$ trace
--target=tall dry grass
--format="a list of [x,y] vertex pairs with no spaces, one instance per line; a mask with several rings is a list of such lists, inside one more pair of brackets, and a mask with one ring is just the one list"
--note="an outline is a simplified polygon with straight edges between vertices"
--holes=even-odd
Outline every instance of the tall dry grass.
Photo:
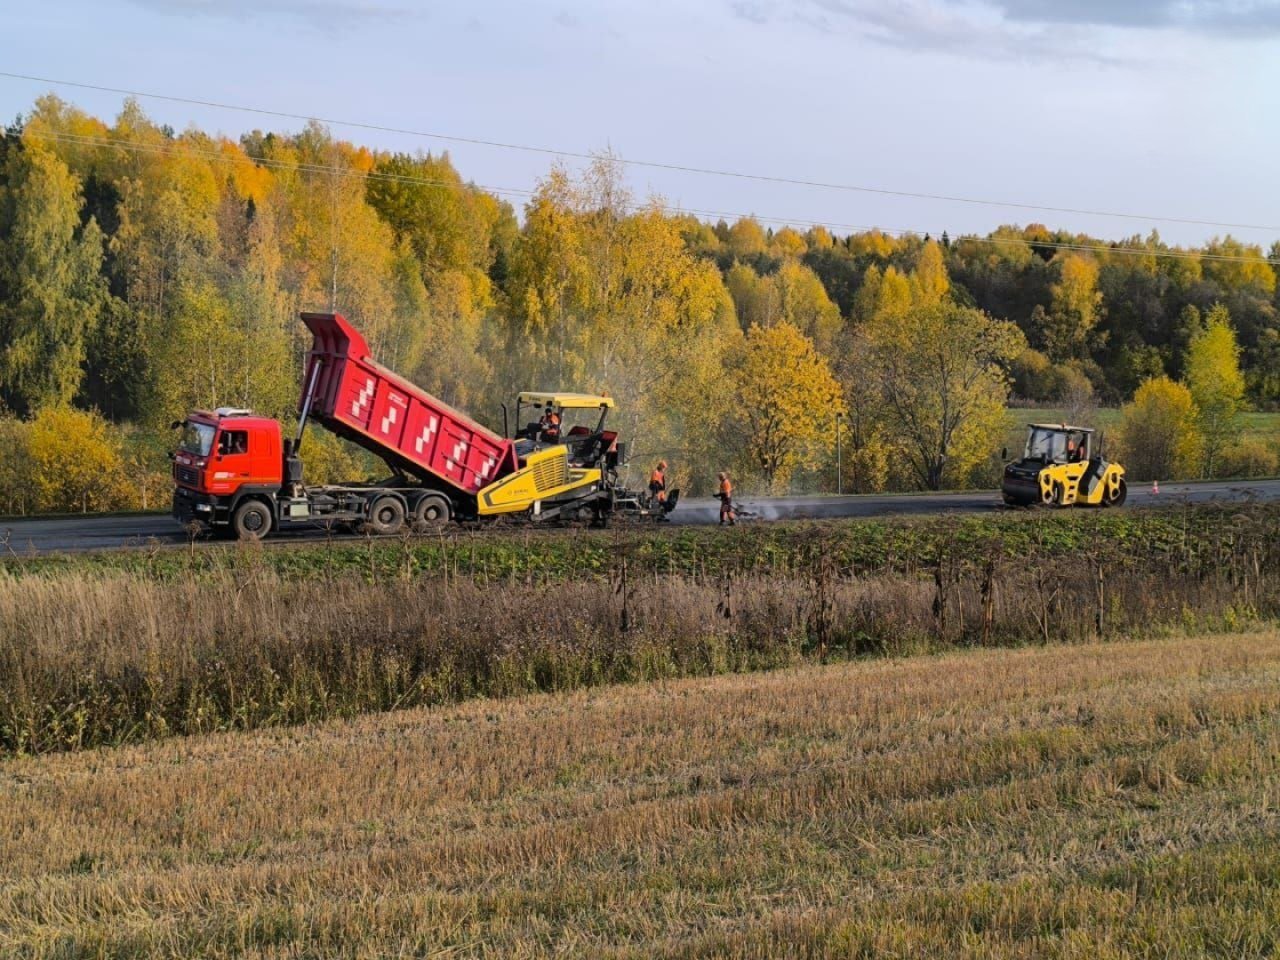
[[74,957],[814,957],[1268,957],[1280,950],[1280,863],[1273,840],[1280,825],[1280,635],[1269,633],[958,653],[487,701],[320,725],[169,740],[116,750],[9,759],[0,764],[0,955],[31,960]]
[[1139,562],[1109,546],[1095,554],[972,554],[962,546],[908,572],[850,573],[821,551],[767,573],[638,573],[625,553],[604,576],[565,581],[557,578],[490,581],[445,573],[418,575],[410,569],[307,578],[288,576],[246,554],[243,565],[154,577],[145,572],[54,570],[25,574],[0,573],[0,752],[45,752],[223,729],[241,729],[490,696],[775,667],[807,659],[907,653],[958,646],[1072,642],[1182,630],[1231,629],[1280,612],[1280,571],[1258,559],[1257,544],[1246,540],[1230,550]]

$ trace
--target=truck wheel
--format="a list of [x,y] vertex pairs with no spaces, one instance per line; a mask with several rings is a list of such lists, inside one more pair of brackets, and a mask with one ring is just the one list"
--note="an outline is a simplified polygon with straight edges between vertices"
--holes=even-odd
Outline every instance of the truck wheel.
[[421,533],[443,527],[449,522],[451,513],[448,502],[444,497],[428,495],[419,499],[414,508],[413,517],[413,528]]
[[1123,505],[1127,498],[1127,485],[1123,478],[1118,481],[1118,488],[1114,494],[1111,493],[1109,488],[1104,495],[1103,504],[1106,507],[1118,507]]
[[363,525],[367,532],[377,535],[392,535],[398,533],[402,528],[405,518],[405,508],[403,504],[396,496],[382,496],[373,501],[369,509],[368,516]]
[[246,500],[237,508],[232,521],[232,527],[237,538],[242,541],[258,541],[265,537],[270,530],[272,523],[270,510],[262,502],[255,500]]

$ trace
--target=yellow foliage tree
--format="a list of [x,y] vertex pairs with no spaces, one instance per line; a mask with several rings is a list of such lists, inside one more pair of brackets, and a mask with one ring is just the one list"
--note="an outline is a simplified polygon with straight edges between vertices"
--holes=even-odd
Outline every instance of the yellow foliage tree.
[[883,283],[883,274],[878,266],[872,265],[865,272],[854,298],[852,310],[853,318],[857,321],[865,323],[874,317],[879,308],[881,287]]
[[804,237],[797,231],[790,227],[783,227],[773,235],[771,246],[772,252],[783,258],[799,258],[807,252],[808,246]]
[[25,451],[27,477],[36,510],[48,512],[98,511],[116,508],[130,496],[124,482],[124,466],[119,440],[108,422],[93,412],[76,410],[63,404],[40,409],[27,425]]
[[1052,303],[1048,312],[1042,315],[1042,334],[1048,355],[1057,362],[1087,357],[1088,344],[1101,315],[1102,295],[1098,289],[1099,267],[1097,261],[1090,257],[1067,252],[1058,259],[1059,280],[1051,286]]
[[1239,436],[1245,384],[1239,365],[1240,351],[1227,309],[1219,303],[1210,311],[1202,328],[1195,333],[1191,340],[1185,368],[1185,382],[1197,409],[1197,423],[1202,440],[1202,476],[1213,477],[1223,452]]
[[0,513],[14,515],[24,515],[35,509],[30,484],[26,449],[28,424],[14,416],[0,413]]
[[1206,245],[1203,251],[1205,258],[1201,263],[1206,277],[1216,281],[1225,289],[1251,289],[1267,297],[1275,293],[1277,282],[1276,274],[1261,247],[1254,244],[1245,244],[1230,235],[1221,240],[1215,240]]
[[607,262],[615,272],[604,300],[592,303],[591,321],[579,342],[585,355],[588,386],[607,389],[620,403],[618,424],[644,447],[670,450],[684,437],[704,435],[705,429],[689,430],[686,425],[699,419],[698,407],[714,395],[724,353],[738,337],[732,305],[718,271],[709,261],[695,259],[684,246],[678,223],[654,202],[618,224],[618,253]]
[[312,424],[307,427],[302,447],[306,482],[316,484],[348,482],[366,479],[374,480],[385,473],[385,466],[379,461],[373,461],[369,454],[350,443]]
[[817,275],[809,268],[795,261],[784,262],[773,279],[777,292],[781,320],[795,326],[812,339],[820,352],[828,355],[832,353],[843,324],[839,309],[831,300]]
[[[676,451],[690,434],[706,437],[706,409],[712,407],[723,354],[738,337],[732,304],[715,264],[695,256],[685,244],[686,224],[654,200],[635,212],[615,160],[604,156],[577,182],[558,169],[543,183],[526,209],[525,224],[515,245],[507,291],[513,308],[500,382],[549,388],[608,391],[619,403],[614,421],[645,455]],[[745,266],[742,278],[755,277]]]
[[1202,444],[1197,425],[1197,412],[1190,389],[1164,376],[1147,379],[1138,389],[1132,401],[1121,409],[1120,437],[1126,471],[1135,480],[1177,479],[1193,475],[1200,461]]
[[742,218],[735,222],[729,229],[727,245],[730,251],[737,257],[746,257],[764,252],[767,246],[765,233],[759,222],[752,218]]
[[778,287],[770,277],[760,277],[750,265],[737,262],[726,273],[724,283],[733,301],[739,321],[745,330],[754,324],[765,326],[771,325],[779,319],[781,312]]
[[291,278],[300,309],[341,311],[364,335],[375,355],[388,363],[399,363],[404,329],[397,311],[397,249],[393,229],[366,201],[367,175],[374,167],[374,157],[366,150],[332,138],[324,127],[312,121],[295,138],[273,139],[264,152],[276,168],[285,202],[278,226],[286,257],[294,268]]
[[590,269],[585,250],[585,237],[570,176],[562,167],[555,167],[540,185],[525,211],[525,224],[513,251],[509,287],[513,339],[507,355],[513,362],[522,357],[515,375],[531,370],[550,375],[557,382],[566,382],[581,373],[573,368],[570,335],[586,303]]
[[792,324],[780,323],[771,327],[753,326],[729,371],[734,415],[725,428],[730,447],[742,450],[751,469],[760,475],[771,490],[784,490],[796,469],[817,467],[834,445],[833,422],[836,414],[845,412],[841,391],[826,360],[819,354],[811,340]]
[[813,226],[805,235],[805,239],[809,250],[818,251],[829,250],[833,245],[834,241],[830,232],[824,226]]
[[877,230],[872,230],[867,232],[851,235],[848,241],[849,250],[855,257],[866,256],[881,260],[886,260],[896,252],[899,247],[897,240]]
[[866,387],[879,397],[883,416],[900,443],[916,483],[927,489],[941,489],[944,481],[961,482],[973,468],[990,455],[1004,429],[1009,380],[1006,369],[1025,347],[1025,338],[1014,324],[994,319],[977,310],[944,304],[926,308],[882,312],[864,327],[855,349],[865,351]]
[[879,284],[873,314],[874,318],[901,317],[912,307],[913,295],[910,279],[891,265],[884,273]]
[[853,337],[853,348],[839,353],[837,376],[844,389],[846,416],[842,424],[842,441],[840,449],[844,490],[856,493],[873,493],[883,491],[891,479],[895,464],[901,465],[903,459],[884,415],[882,399],[874,385],[874,359],[866,348],[865,333],[859,330]]
[[24,149],[10,148],[0,168],[0,305],[0,401],[23,413],[48,402],[69,403],[81,385],[87,344],[106,299],[106,288],[99,272],[103,253],[102,235],[93,219],[82,229],[79,216],[83,205],[80,182],[56,155],[33,144]]
[[485,319],[493,304],[491,288],[485,275],[469,270],[443,270],[434,275],[431,291],[419,315],[423,342],[417,360],[406,368],[414,372],[414,381],[446,402],[481,417],[497,413],[497,403],[490,390],[493,368],[482,343]]
[[924,245],[910,279],[910,283],[913,302],[922,307],[934,306],[941,303],[946,297],[950,287],[949,278],[939,245],[932,240]]

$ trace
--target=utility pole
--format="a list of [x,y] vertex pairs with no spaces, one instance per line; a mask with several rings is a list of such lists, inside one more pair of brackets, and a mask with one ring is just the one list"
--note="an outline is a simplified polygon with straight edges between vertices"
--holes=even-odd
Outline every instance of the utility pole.
[[842,495],[843,491],[842,486],[842,457],[841,434],[841,426],[843,418],[843,412],[836,412],[835,417],[836,446],[837,472],[837,491],[838,495]]

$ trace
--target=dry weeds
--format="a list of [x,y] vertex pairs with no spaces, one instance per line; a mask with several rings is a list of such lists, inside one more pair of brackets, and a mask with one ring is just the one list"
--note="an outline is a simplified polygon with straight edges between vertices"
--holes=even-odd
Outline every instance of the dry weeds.
[[1042,644],[1241,628],[1280,612],[1280,565],[1260,563],[1251,540],[1211,554],[1202,543],[1177,562],[1132,562],[1081,555],[1070,563],[1044,558],[973,557],[963,544],[925,570],[853,575],[819,552],[795,569],[745,575],[635,574],[625,554],[608,576],[571,581],[489,582],[468,576],[395,573],[290,579],[247,554],[240,568],[154,577],[144,572],[62,571],[0,576],[0,752],[40,753],[227,729],[247,729],[492,696],[768,668],[870,654],[895,655],[965,646]]
[[1262,957],[1280,948],[1280,806],[1280,634],[1265,632],[1222,637],[968,652],[485,701],[303,727],[163,740],[144,746],[0,761],[0,954],[22,958],[93,957],[683,956]]

